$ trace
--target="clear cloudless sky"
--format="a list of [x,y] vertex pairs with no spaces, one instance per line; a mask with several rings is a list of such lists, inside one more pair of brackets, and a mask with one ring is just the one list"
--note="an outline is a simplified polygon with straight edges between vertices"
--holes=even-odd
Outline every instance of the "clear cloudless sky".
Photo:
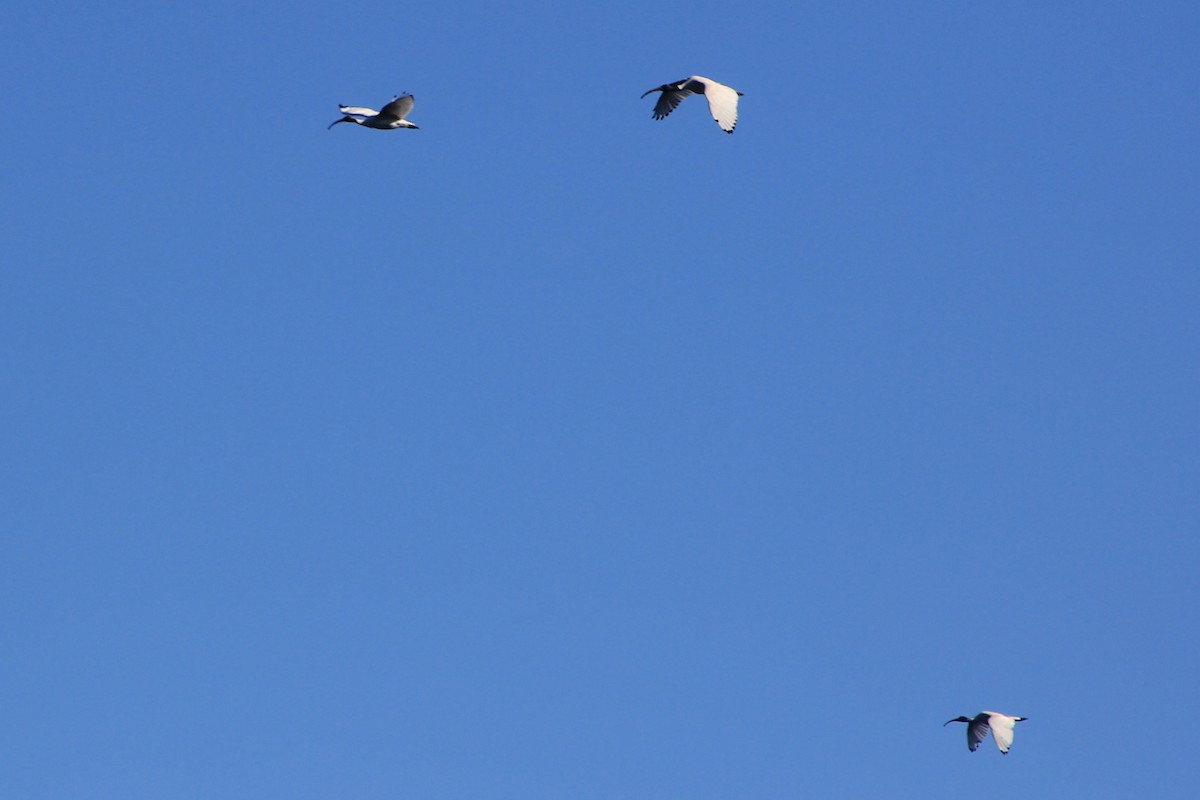
[[[0,796],[8,798],[268,798],[573,799],[1194,797],[1200,770],[1193,734],[1200,707],[1200,4],[1189,2],[373,2],[16,2],[6,10],[0,61],[5,79],[0,487]],[[659,123],[642,91],[696,73],[744,91],[737,133],[722,134],[696,97]],[[378,107],[403,90],[415,94],[414,131],[327,128],[339,103]],[[985,709],[1026,716],[1006,757],[988,741],[972,755],[952,717]]]

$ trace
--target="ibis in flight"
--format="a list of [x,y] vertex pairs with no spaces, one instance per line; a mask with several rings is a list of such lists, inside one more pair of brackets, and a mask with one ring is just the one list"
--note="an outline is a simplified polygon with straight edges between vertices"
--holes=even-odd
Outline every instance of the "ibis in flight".
[[990,711],[982,711],[973,718],[962,716],[957,717],[946,722],[943,727],[953,722],[960,722],[967,723],[967,741],[970,752],[974,752],[986,737],[990,729],[1001,753],[1006,755],[1012,743],[1015,723],[1028,719],[1020,716],[1010,716]]
[[666,118],[684,99],[692,94],[703,94],[707,100],[710,113],[721,129],[731,134],[736,126],[738,98],[744,94],[709,78],[698,76],[692,76],[687,78],[649,90],[643,94],[642,98],[654,92],[662,92],[653,110],[653,119],[660,120]]
[[370,108],[339,105],[339,110],[344,116],[330,124],[329,129],[340,123],[354,123],[366,127],[384,130],[401,128],[418,129],[416,125],[404,119],[413,108],[414,100],[413,95],[405,93],[396,97],[378,112]]

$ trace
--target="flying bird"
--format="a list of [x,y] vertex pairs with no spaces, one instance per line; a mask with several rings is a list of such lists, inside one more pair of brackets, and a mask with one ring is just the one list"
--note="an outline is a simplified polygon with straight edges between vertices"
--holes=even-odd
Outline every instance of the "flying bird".
[[1010,716],[990,711],[982,711],[973,718],[962,716],[950,720],[944,723],[944,727],[952,722],[963,722],[968,724],[967,733],[967,741],[970,752],[974,752],[986,737],[990,728],[998,748],[1002,754],[1006,754],[1012,743],[1015,723],[1028,719],[1020,716]]
[[649,90],[643,94],[642,98],[657,91],[662,93],[653,110],[653,119],[660,120],[666,118],[684,99],[694,93],[704,95],[707,100],[710,113],[721,129],[731,134],[736,126],[738,98],[744,94],[709,78],[698,76],[692,76],[674,83],[668,84]]
[[404,119],[412,109],[414,102],[413,95],[405,93],[396,97],[378,112],[370,108],[339,105],[339,110],[344,116],[330,124],[329,129],[340,123],[354,123],[366,127],[384,130],[401,128],[418,129],[416,125]]

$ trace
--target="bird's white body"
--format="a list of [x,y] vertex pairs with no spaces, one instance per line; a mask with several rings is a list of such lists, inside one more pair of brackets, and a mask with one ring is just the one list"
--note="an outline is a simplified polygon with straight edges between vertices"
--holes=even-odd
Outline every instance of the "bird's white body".
[[664,119],[687,97],[694,93],[703,94],[707,100],[710,113],[721,129],[728,133],[732,133],[737,123],[738,108],[738,99],[742,93],[716,81],[702,76],[692,76],[672,84],[666,84],[643,93],[642,98],[656,91],[662,93],[655,106],[652,117],[657,120]]
[[1006,754],[1012,745],[1015,723],[1027,719],[1023,717],[1006,715],[990,711],[982,711],[973,718],[960,717],[947,721],[944,726],[954,722],[967,722],[967,739],[969,750],[973,753],[986,737],[990,729],[998,748],[1002,754]]
[[366,127],[385,130],[401,128],[418,129],[416,125],[404,119],[413,107],[414,101],[412,94],[403,94],[393,99],[379,111],[368,108],[339,105],[339,111],[345,116],[330,124],[329,129],[338,123],[351,122]]

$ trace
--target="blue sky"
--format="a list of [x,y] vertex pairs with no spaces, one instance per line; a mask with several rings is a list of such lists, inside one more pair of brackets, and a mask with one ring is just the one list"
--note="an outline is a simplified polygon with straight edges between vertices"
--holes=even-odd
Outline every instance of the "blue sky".
[[[347,3],[19,4],[9,13],[0,60],[9,81],[4,163],[3,508],[0,795],[33,798],[532,798],[1191,797],[1199,774],[1185,723],[1200,710],[1198,262],[1200,258],[1200,11],[1194,3],[787,4]],[[656,123],[644,90],[697,73],[744,91],[737,133],[721,134],[697,97]],[[1011,753],[967,752],[962,728],[941,723],[986,708],[1024,716]],[[416,132],[334,127],[339,102],[377,107],[402,90],[414,93]]]

